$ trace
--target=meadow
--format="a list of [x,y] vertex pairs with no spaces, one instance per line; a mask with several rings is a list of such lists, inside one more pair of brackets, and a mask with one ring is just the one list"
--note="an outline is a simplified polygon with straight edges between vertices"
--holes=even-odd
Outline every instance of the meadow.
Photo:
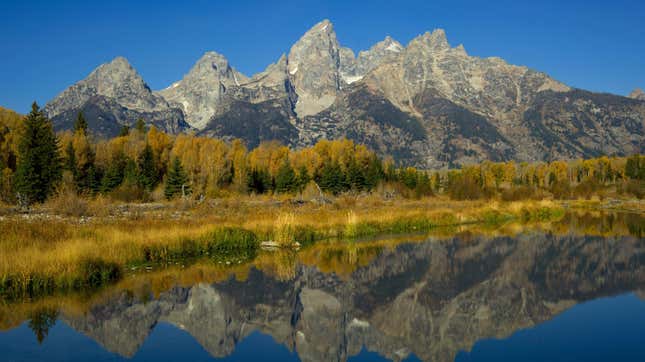
[[4,297],[21,298],[58,292],[91,289],[120,279],[128,271],[159,265],[190,262],[200,258],[208,258],[218,263],[233,264],[253,259],[262,244],[280,248],[297,249],[325,239],[341,239],[350,243],[359,238],[377,235],[426,232],[436,228],[473,224],[498,225],[514,220],[523,222],[556,220],[566,213],[559,203],[551,201],[511,202],[485,201],[454,201],[439,198],[387,201],[371,197],[341,198],[330,204],[302,203],[265,197],[211,200],[201,203],[179,201],[156,204],[131,204],[113,205],[98,201],[88,207],[98,210],[93,215],[80,217],[59,215],[45,205],[31,213],[5,215],[0,221],[0,292]]

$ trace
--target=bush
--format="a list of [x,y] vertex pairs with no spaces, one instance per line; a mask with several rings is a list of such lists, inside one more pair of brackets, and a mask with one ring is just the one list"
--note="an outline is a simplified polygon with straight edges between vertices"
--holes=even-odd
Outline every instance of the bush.
[[96,288],[120,279],[122,275],[121,269],[118,264],[97,259],[87,259],[81,263],[80,269],[81,277],[79,286],[82,287]]
[[476,181],[471,178],[464,175],[460,175],[453,180],[447,188],[447,192],[451,199],[456,200],[475,200],[485,198],[490,198],[493,193],[489,190],[485,189],[479,185]]
[[129,184],[125,183],[110,192],[110,197],[115,200],[125,202],[144,201],[148,201],[149,197],[148,193],[141,187],[135,184]]
[[574,197],[589,199],[594,195],[598,193],[597,191],[602,187],[593,179],[589,179],[582,182],[574,187],[572,192]]
[[91,213],[90,208],[87,201],[77,194],[74,190],[65,187],[59,190],[56,195],[48,200],[45,206],[50,208],[59,214],[76,217],[87,216]]
[[551,187],[551,194],[552,192],[554,198],[557,199],[571,199],[573,196],[573,191],[569,183],[565,182],[557,181]]
[[623,194],[632,195],[639,199],[643,199],[645,196],[645,182],[636,180],[627,180],[623,184],[619,186],[619,193]]
[[537,190],[535,188],[527,186],[519,186],[505,189],[501,192],[500,196],[503,201],[517,201],[535,198]]

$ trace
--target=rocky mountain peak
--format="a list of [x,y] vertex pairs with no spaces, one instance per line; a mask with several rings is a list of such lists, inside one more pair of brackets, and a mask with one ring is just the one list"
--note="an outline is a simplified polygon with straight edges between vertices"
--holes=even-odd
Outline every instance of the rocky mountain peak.
[[630,98],[640,100],[645,100],[645,93],[642,89],[638,88],[635,88],[628,96]]
[[217,110],[222,101],[223,97],[227,92],[229,87],[238,86],[249,79],[231,67],[226,57],[214,51],[208,51],[200,58],[182,80],[163,90],[158,92],[164,99],[182,109],[186,117],[186,121],[192,126],[199,129],[205,126],[211,117]]
[[318,23],[311,28],[305,35],[305,36],[310,33],[317,32],[326,33],[330,34],[334,33],[334,29],[333,25],[329,19],[324,19]]
[[389,36],[386,36],[385,39],[375,44],[368,50],[359,52],[358,57],[354,58],[354,53],[348,48],[341,48],[340,54],[341,58],[341,72],[342,78],[345,83],[350,84],[359,81],[368,73],[375,68],[384,63],[388,63],[397,59],[405,48],[400,43]]
[[384,47],[386,51],[397,52],[401,52],[404,48],[400,43],[388,35],[384,40],[376,44]]
[[109,62],[102,64],[101,68],[102,67],[112,68],[117,69],[127,69],[134,70],[133,66],[130,63],[125,57],[121,56],[117,56]]
[[166,104],[157,104],[159,100],[154,100],[148,86],[143,79],[126,58],[118,56],[111,61],[100,66],[96,69],[84,80],[85,86],[98,95],[104,96],[117,99],[120,103],[130,108],[141,109],[156,108],[157,106],[166,107]]
[[116,57],[115,59],[96,68],[84,79],[66,89],[45,106],[45,111],[49,117],[53,119],[57,127],[65,127],[72,124],[79,111],[83,111],[90,122],[93,130],[101,135],[113,135],[117,133],[123,124],[133,124],[137,119],[142,118],[148,123],[168,132],[179,132],[187,127],[180,110],[174,109],[161,97],[153,93],[143,79],[131,64],[123,57]]
[[439,50],[444,50],[450,48],[447,38],[445,30],[441,29],[436,29],[432,32],[427,32],[420,36],[415,38],[424,43],[431,48]]
[[70,109],[79,108],[92,97],[101,96],[113,99],[125,107],[142,111],[153,111],[167,108],[168,104],[151,93],[150,89],[143,79],[129,62],[123,57],[116,57],[115,59],[98,67],[93,71],[87,77],[64,91],[47,105],[45,109],[50,116],[56,115]]
[[288,74],[298,94],[298,100],[296,106],[296,113],[301,117],[318,113],[332,104],[341,85],[340,68],[340,47],[331,23],[327,20],[323,20],[309,30],[292,46],[287,59]]
[[214,51],[208,51],[197,61],[189,73],[201,72],[218,73],[223,73],[229,71],[230,66],[228,61],[226,57]]

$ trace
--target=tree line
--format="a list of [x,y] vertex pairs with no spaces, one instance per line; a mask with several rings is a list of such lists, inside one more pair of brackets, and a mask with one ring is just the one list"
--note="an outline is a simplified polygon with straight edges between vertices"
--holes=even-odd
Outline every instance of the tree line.
[[323,140],[311,147],[295,150],[276,142],[265,142],[249,151],[241,140],[226,141],[185,134],[173,136],[147,126],[141,118],[132,128],[124,126],[117,138],[98,140],[89,133],[87,120],[79,113],[72,130],[56,134],[51,122],[34,102],[31,112],[25,117],[0,109],[0,196],[4,202],[27,204],[46,201],[63,184],[85,195],[103,194],[126,201],[147,200],[155,193],[169,199],[177,197],[219,197],[239,194],[300,193],[312,185],[330,194],[350,192],[371,192],[378,188],[389,195],[400,194],[407,197],[419,197],[444,193],[455,199],[473,199],[500,196],[506,199],[541,197],[546,192],[557,198],[587,196],[604,188],[613,187],[641,198],[645,179],[645,157],[638,155],[627,157],[602,157],[588,160],[558,161],[547,163],[486,162],[450,170],[426,171],[410,167],[399,167],[390,159],[383,160],[365,146],[345,139],[332,141]]

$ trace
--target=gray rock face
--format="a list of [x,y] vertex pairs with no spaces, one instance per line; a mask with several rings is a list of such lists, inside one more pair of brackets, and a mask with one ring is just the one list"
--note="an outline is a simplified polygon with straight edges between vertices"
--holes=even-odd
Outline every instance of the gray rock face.
[[645,93],[642,89],[638,88],[636,88],[627,96],[630,98],[640,100],[644,100],[645,102]]
[[396,61],[399,57],[405,48],[398,42],[389,36],[382,41],[377,43],[368,50],[359,52],[358,58],[354,58],[354,53],[347,48],[341,48],[341,73],[343,81],[349,85],[360,80],[368,73],[382,64]]
[[299,117],[315,114],[325,109],[333,103],[341,86],[340,63],[340,48],[332,25],[328,20],[324,20],[313,27],[297,42],[292,46],[287,59],[287,68],[290,79],[295,88],[298,95],[298,100],[295,107],[295,111]]
[[215,52],[207,52],[198,61],[184,78],[158,93],[170,103],[183,110],[187,121],[193,128],[203,129],[222,104],[229,89],[247,81],[247,77],[231,67],[225,57]]
[[413,39],[401,55],[398,64],[389,63],[373,72],[366,81],[383,90],[386,95],[400,106],[412,112],[417,111],[413,102],[415,96],[430,89],[435,90],[446,99],[489,117],[500,118],[511,115],[520,107],[528,103],[536,93],[546,90],[561,91],[569,91],[568,87],[541,73],[535,72],[527,68],[510,65],[498,58],[480,58],[468,56],[462,45],[451,49],[443,30],[439,29],[431,33],[426,33]]
[[124,57],[118,57],[110,62],[100,66],[91,73],[88,77],[65,90],[45,106],[45,111],[49,117],[53,119],[57,129],[70,127],[80,110],[92,113],[89,123],[93,130],[104,130],[108,136],[115,135],[121,125],[134,123],[139,117],[143,117],[146,123],[155,125],[163,130],[173,133],[181,131],[187,128],[180,111],[171,107],[163,98],[152,93],[148,85]]

